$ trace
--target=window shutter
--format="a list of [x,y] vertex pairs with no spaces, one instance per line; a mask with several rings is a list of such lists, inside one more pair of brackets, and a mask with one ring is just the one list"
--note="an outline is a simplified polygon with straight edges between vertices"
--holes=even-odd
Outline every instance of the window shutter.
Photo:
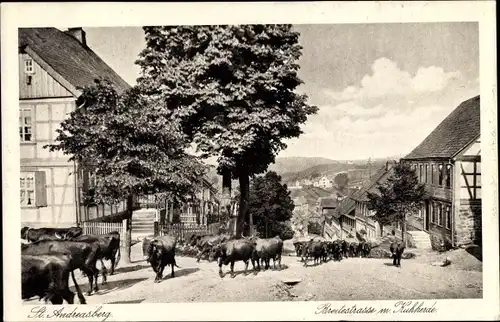
[[35,203],[36,207],[46,207],[47,205],[47,198],[46,179],[46,175],[45,171],[36,171],[35,174],[35,195],[36,201]]

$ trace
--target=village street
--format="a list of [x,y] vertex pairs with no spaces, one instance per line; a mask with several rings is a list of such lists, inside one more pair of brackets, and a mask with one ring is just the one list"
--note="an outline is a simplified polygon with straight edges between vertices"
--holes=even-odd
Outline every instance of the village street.
[[[285,267],[282,271],[266,271],[248,275],[238,274],[234,279],[227,275],[221,279],[218,274],[218,265],[214,262],[202,261],[198,264],[193,258],[177,256],[177,263],[182,268],[176,268],[176,278],[170,279],[170,267],[165,268],[163,281],[158,284],[153,283],[154,275],[152,268],[141,257],[141,243],[133,245],[132,264],[126,265],[122,262],[118,266],[116,275],[108,276],[108,283],[101,288],[96,295],[86,296],[87,304],[116,303],[208,302],[251,301],[284,301],[295,300],[299,301],[354,300],[428,299],[482,298],[482,275],[480,262],[471,256],[461,262],[472,262],[473,266],[466,268],[452,265],[445,267],[430,266],[428,258],[423,259],[423,255],[402,262],[402,268],[393,267],[391,261],[387,259],[351,258],[336,262],[331,261],[314,267],[304,267],[295,256],[283,256],[283,263]],[[301,282],[292,287],[285,286],[281,281],[300,279]],[[84,292],[88,289],[87,279],[78,278],[79,284]],[[234,272],[241,273],[244,268],[243,262],[236,262]],[[229,272],[229,266],[225,266],[222,271]],[[39,301],[31,299],[30,305]],[[77,278],[81,274],[76,270]]]

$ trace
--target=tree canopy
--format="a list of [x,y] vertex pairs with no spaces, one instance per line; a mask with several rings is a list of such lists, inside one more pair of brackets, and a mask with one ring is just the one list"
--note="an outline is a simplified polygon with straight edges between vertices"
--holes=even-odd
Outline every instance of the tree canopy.
[[248,209],[249,176],[266,172],[269,164],[274,162],[276,154],[287,146],[282,140],[299,136],[302,132],[300,128],[310,114],[315,114],[317,108],[308,104],[306,95],[296,93],[296,88],[302,83],[297,74],[299,67],[297,62],[301,55],[301,47],[298,42],[299,33],[293,31],[291,25],[212,25],[208,26],[166,26],[144,27],[146,46],[137,61],[142,73],[138,83],[142,90],[155,99],[178,120],[189,141],[194,143],[202,157],[217,156],[218,173],[223,175],[223,188],[230,189],[231,177],[239,179],[240,186],[239,229]]
[[281,182],[281,177],[273,171],[269,171],[263,176],[258,176],[253,179],[250,186],[249,211],[253,216],[253,221],[259,234],[267,238],[273,237],[278,234],[283,235],[286,231],[287,235],[291,231],[290,224],[290,220],[293,214],[294,204],[287,186]]
[[95,84],[82,89],[83,93],[77,103],[80,107],[73,111],[57,131],[56,143],[45,146],[51,151],[60,150],[69,155],[71,160],[77,160],[79,165],[96,171],[97,184],[94,188],[97,201],[112,203],[123,199],[130,195],[165,194],[181,200],[194,192],[195,182],[199,181],[206,169],[196,157],[186,154],[185,150],[188,144],[180,127],[161,107],[144,95],[135,87],[120,95],[107,80],[96,80]]
[[341,191],[345,191],[347,189],[349,180],[348,173],[346,172],[341,172],[336,175],[334,179],[334,183],[338,186]]
[[403,227],[402,234],[403,240],[406,240],[405,236],[406,232],[404,227],[406,221],[407,215],[416,213],[421,208],[425,193],[425,188],[423,184],[419,184],[417,175],[409,164],[400,162],[393,167],[387,181],[382,183],[377,184],[377,193],[370,193],[369,191],[367,195],[369,200],[368,205],[369,210],[375,211],[374,219],[382,225],[387,225],[397,222],[401,223]]

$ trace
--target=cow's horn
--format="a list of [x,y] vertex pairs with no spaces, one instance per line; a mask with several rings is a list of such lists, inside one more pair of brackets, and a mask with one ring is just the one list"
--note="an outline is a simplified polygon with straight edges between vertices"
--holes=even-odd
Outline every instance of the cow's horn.
[[61,239],[63,239],[62,235],[61,237],[57,232],[55,234],[56,238]]

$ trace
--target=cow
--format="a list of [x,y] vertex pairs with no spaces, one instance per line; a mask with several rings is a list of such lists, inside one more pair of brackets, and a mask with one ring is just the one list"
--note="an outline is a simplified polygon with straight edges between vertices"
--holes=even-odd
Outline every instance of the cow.
[[340,240],[336,240],[330,243],[329,244],[329,253],[331,257],[334,261],[341,261],[342,259],[342,251],[341,246],[342,248],[342,243]]
[[304,261],[304,266],[307,266],[307,263],[309,259],[309,257],[313,257],[314,263],[315,265],[320,263],[323,257],[325,248],[324,247],[324,242],[322,241],[311,239],[305,247],[304,246],[302,252],[302,256],[305,260]]
[[98,289],[98,282],[97,282],[99,271],[96,266],[100,250],[98,245],[81,242],[53,240],[43,240],[27,244],[21,244],[21,254],[37,256],[42,255],[54,255],[61,254],[70,256],[71,260],[71,266],[72,270],[79,269],[88,277],[89,283],[89,289],[87,293],[88,297],[92,294],[92,290],[97,293]]
[[[116,267],[121,257],[120,248],[120,235],[116,230],[107,234],[101,235],[82,235],[74,237],[67,235],[63,236],[64,241],[65,240],[82,242],[91,243],[97,243],[100,249],[98,258],[101,263],[103,272],[107,273],[107,269],[104,264],[102,260],[110,260],[111,266],[109,275],[113,275]],[[105,274],[103,274],[104,284],[106,281]]]
[[73,270],[71,266],[71,256],[59,254],[57,255],[21,255],[22,281],[22,299],[26,300],[34,296],[37,296],[47,302],[54,304],[63,304],[63,299],[69,304],[74,304],[74,293],[70,291],[68,283],[70,273],[78,296],[80,304],[86,304],[86,301],[74,276]]
[[204,254],[209,253],[209,261],[213,255],[213,248],[217,245],[224,242],[229,240],[230,236],[226,234],[222,234],[218,235],[192,235],[189,241],[189,246],[196,247],[199,251],[196,257],[199,263],[201,258]]
[[159,236],[161,237],[156,237],[152,240],[144,239],[143,244],[143,251],[147,261],[150,263],[153,269],[156,274],[155,278],[154,283],[160,283],[163,278],[163,271],[166,265],[171,265],[171,277],[174,278],[175,277],[174,266],[180,268],[176,263],[175,258],[175,250],[177,242],[175,238],[171,236]]
[[359,243],[356,241],[352,241],[349,245],[349,251],[350,257],[357,257],[358,255],[358,251]]
[[344,258],[348,258],[349,252],[349,245],[346,240],[342,240],[341,243],[341,249],[342,257]]
[[21,238],[26,240],[30,242],[34,242],[40,240],[50,240],[63,239],[62,235],[63,236],[76,237],[82,235],[83,229],[79,227],[61,228],[33,228],[25,226],[21,230]]
[[362,257],[368,257],[369,254],[371,249],[370,244],[370,243],[366,241],[363,241],[359,243],[358,252],[361,258]]
[[219,271],[219,275],[222,279],[224,276],[222,269],[222,265],[226,265],[230,264],[231,273],[231,277],[234,278],[235,277],[234,270],[234,263],[238,261],[243,261],[245,264],[245,268],[244,275],[247,275],[248,264],[250,260],[251,260],[254,271],[256,274],[255,265],[255,261],[253,257],[256,245],[256,242],[248,239],[243,238],[241,239],[233,239],[220,243],[214,247],[214,259],[218,260]]
[[393,261],[393,265],[397,267],[401,267],[401,260],[403,252],[404,252],[405,246],[400,242],[393,241],[390,246],[390,250],[392,255]]
[[259,238],[255,239],[255,249],[253,255],[253,259],[257,261],[258,270],[260,270],[260,265],[259,260],[263,260],[265,264],[265,269],[270,269],[270,259],[274,260],[273,261],[273,269],[276,270],[276,261],[278,261],[278,266],[281,271],[281,260],[283,248],[283,242],[279,236],[279,235],[272,238],[263,239]]

